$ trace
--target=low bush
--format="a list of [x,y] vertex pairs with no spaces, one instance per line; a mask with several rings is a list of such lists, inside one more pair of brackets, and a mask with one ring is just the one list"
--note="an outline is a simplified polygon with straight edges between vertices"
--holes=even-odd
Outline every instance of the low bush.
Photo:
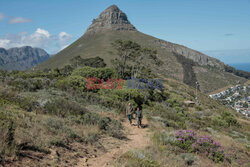
[[109,126],[107,128],[107,133],[111,136],[115,138],[121,139],[125,139],[126,137],[123,132],[122,130],[123,128],[120,122],[116,121],[117,120],[112,120],[109,124]]
[[224,152],[223,147],[217,142],[209,136],[200,136],[192,130],[179,130],[175,133],[164,133],[166,132],[159,133],[155,133],[153,137],[153,141],[159,144],[166,145],[170,144],[171,145],[176,146],[180,148],[188,153],[197,153],[201,155],[205,156],[209,158],[215,162],[222,162],[225,160],[230,163],[231,159],[227,157],[225,153]]
[[39,104],[31,97],[25,97],[18,95],[18,93],[14,91],[7,89],[0,91],[0,104],[15,104],[17,105],[24,110],[29,112],[33,110],[39,109]]
[[57,98],[53,100],[46,103],[44,109],[45,107],[45,111],[49,114],[56,115],[61,117],[65,117],[71,115],[83,115],[86,111],[87,113],[87,109],[82,106],[79,104],[75,102],[70,101],[63,98]]
[[236,119],[234,115],[227,111],[224,111],[220,114],[222,115],[217,115],[212,117],[211,120],[212,125],[216,127],[216,126],[221,127],[228,128],[226,127],[235,126],[240,126],[240,125]]
[[81,76],[80,76],[72,75],[74,76],[70,76],[62,79],[57,80],[54,86],[57,88],[58,88],[64,91],[66,90],[73,89],[83,91],[86,89],[86,78],[85,78]]
[[167,103],[169,107],[180,107],[181,106],[180,103],[180,101],[179,103],[177,99],[171,99],[173,98],[169,99],[165,102]]
[[71,60],[72,66],[77,68],[79,66],[87,66],[97,68],[105,67],[106,65],[106,64],[103,59],[99,57],[89,58],[84,59],[79,56],[77,56],[72,59]]
[[160,167],[159,163],[156,161],[151,159],[150,157],[139,151],[133,150],[135,151],[130,151],[121,156],[116,162],[115,162],[117,166],[124,166],[141,167]]
[[92,113],[89,112],[82,115],[80,115],[76,117],[71,117],[72,120],[77,123],[83,125],[97,125],[101,131],[102,130],[105,133],[113,137],[120,139],[124,139],[125,137],[123,132],[122,131],[123,128],[120,122],[116,120],[112,120],[108,117],[104,117],[99,115],[100,114]]
[[13,80],[9,80],[8,82],[8,86],[9,85],[13,86],[16,90],[22,90],[22,91],[24,90],[34,92],[40,89],[44,89],[49,87],[50,85],[50,80],[45,78],[29,78],[25,79],[21,78],[17,78]]
[[223,111],[221,115],[222,118],[227,122],[228,126],[235,126],[239,125],[239,124],[236,119],[235,116],[228,111]]
[[96,77],[98,79],[103,79],[105,81],[110,78],[113,78],[115,75],[115,71],[113,69],[109,68],[94,68],[86,66],[87,67],[81,67],[76,69],[72,72],[72,76],[81,76],[86,78],[89,77]]
[[111,91],[109,90],[100,90],[99,93],[100,95],[104,96],[104,102],[106,107],[112,107],[116,108],[120,106],[121,107],[123,107],[123,103],[126,102],[130,102],[135,109],[138,105],[140,105],[144,103],[144,95],[141,90],[137,89],[115,89]]
[[0,113],[0,155],[5,156],[11,156],[16,154],[18,149],[16,145],[14,140],[15,126],[13,121],[11,120],[6,119],[6,117]]
[[213,116],[211,120],[212,125],[216,127],[228,127],[228,125],[226,121],[220,116]]
[[62,120],[53,118],[49,118],[45,121],[45,125],[46,129],[50,132],[48,133],[52,133],[56,135],[60,135],[65,134],[66,137],[67,135],[67,137],[72,139],[79,138],[79,137],[72,128],[71,128],[64,124],[64,122]]
[[162,121],[166,127],[172,127],[178,129],[180,128],[185,129],[186,127],[186,122],[189,121],[189,114],[186,112],[180,107],[177,107],[173,108],[166,105],[168,104],[160,103],[162,104],[158,104],[152,107],[149,107],[150,110],[154,111],[153,114],[162,118],[161,122]]
[[224,161],[225,159],[225,155],[223,149],[219,143],[214,141],[210,136],[201,136],[197,135],[194,131],[190,130],[179,130],[174,135],[177,140],[173,143],[170,143],[179,147],[188,152],[196,152],[204,155],[216,162]]

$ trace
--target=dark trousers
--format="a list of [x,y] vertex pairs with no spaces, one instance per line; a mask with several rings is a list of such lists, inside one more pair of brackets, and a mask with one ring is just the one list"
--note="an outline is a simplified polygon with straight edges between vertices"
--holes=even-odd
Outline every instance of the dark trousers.
[[142,117],[138,117],[137,120],[137,126],[140,127],[138,126],[142,127],[141,126]]
[[129,120],[130,124],[132,124],[132,114],[128,115],[127,116]]

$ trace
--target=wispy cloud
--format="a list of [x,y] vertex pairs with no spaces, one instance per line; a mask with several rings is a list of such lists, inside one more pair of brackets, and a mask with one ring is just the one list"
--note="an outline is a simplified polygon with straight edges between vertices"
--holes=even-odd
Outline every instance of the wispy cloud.
[[72,36],[69,34],[65,32],[60,32],[58,36],[59,41],[61,45],[65,45],[68,41],[72,39]]
[[22,17],[16,17],[14,18],[13,18],[8,21],[10,24],[14,24],[25,23],[32,22],[32,20],[31,19],[27,19]]
[[5,34],[4,36],[0,37],[0,47],[2,47],[8,49],[14,47],[29,46],[42,48],[49,52],[54,54],[67,46],[72,41],[73,37],[69,34],[65,32],[61,32],[58,34],[54,35],[50,33],[50,32],[46,30],[41,28],[37,28],[36,31],[30,34],[26,32],[21,32],[17,34]]
[[0,21],[4,19],[5,17],[3,13],[0,13]]
[[229,33],[227,33],[223,35],[227,36],[233,36],[235,34]]

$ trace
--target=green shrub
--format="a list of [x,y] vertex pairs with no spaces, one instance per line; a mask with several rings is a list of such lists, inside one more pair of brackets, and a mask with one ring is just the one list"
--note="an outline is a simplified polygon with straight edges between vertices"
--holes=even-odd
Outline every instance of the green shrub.
[[199,105],[195,105],[195,109],[198,111],[202,111],[202,107]]
[[152,138],[154,142],[155,142],[161,145],[173,144],[177,142],[177,140],[172,133],[168,134],[165,132],[162,132],[158,133],[154,133]]
[[213,125],[215,126],[224,127],[228,127],[228,125],[226,121],[220,116],[213,116],[211,120]]
[[120,122],[116,120],[110,120],[112,119],[108,117],[104,117],[96,113],[88,112],[82,115],[69,117],[71,118],[70,119],[78,124],[85,125],[97,125],[101,131],[102,130],[105,133],[111,136],[116,138],[121,139],[125,138],[124,134],[122,131],[123,128]]
[[58,88],[64,91],[68,90],[70,87],[70,80],[69,82],[68,78],[62,78],[64,79],[60,79],[56,80],[55,85],[54,83],[54,87]]
[[20,108],[24,109],[24,110],[29,112],[34,110],[39,109],[39,104],[31,97],[24,97],[17,94],[17,92],[7,89],[0,92],[0,104],[15,104],[19,106]]
[[80,89],[78,90],[84,91],[86,89],[86,85],[87,83],[86,78],[85,78],[81,76],[77,76],[73,75],[68,78],[69,86],[75,89]]
[[72,88],[76,90],[84,91],[86,88],[87,81],[86,80],[84,77],[75,75],[71,75],[71,76],[61,79],[57,80],[54,86],[57,88],[58,88],[65,91],[68,90],[72,89]]
[[55,146],[64,148],[69,149],[70,149],[65,143],[65,142],[62,138],[58,137],[56,137],[52,139],[49,144]]
[[113,69],[107,68],[99,68],[85,67],[81,67],[76,69],[75,69],[72,74],[72,76],[81,76],[86,78],[89,77],[96,77],[98,79],[102,79],[106,81],[109,78],[113,78],[115,75],[115,71]]
[[182,152],[181,157],[185,162],[188,166],[190,166],[194,163],[195,159],[191,153],[183,153]]
[[139,105],[143,104],[144,100],[144,96],[142,92],[138,89],[115,89],[113,90],[100,90],[99,93],[100,94],[106,97],[105,99],[105,103],[108,103],[108,107],[115,107],[118,103],[129,102],[134,106],[132,107],[137,107]]
[[226,127],[235,126],[239,126],[239,124],[236,119],[234,115],[227,111],[224,111],[220,114],[222,115],[213,116],[211,120],[212,120],[212,125],[221,127],[225,127],[226,129]]
[[168,95],[169,94],[167,94],[163,91],[155,90],[151,92],[150,91],[150,95],[149,99],[152,101],[162,102],[162,101],[166,100],[166,99]]
[[8,81],[8,84],[12,86],[17,90],[25,90],[29,91],[34,92],[40,89],[48,88],[50,85],[50,80],[45,78],[29,78],[25,79],[21,78],[16,78],[16,79]]
[[[7,118],[7,120],[6,121],[6,116],[1,113],[0,114],[0,148],[0,155],[7,156],[11,156],[16,154],[18,150],[18,149],[15,142],[14,138],[15,130],[15,126],[13,121]],[[5,120],[4,118],[5,116]]]
[[180,103],[180,101],[179,103],[177,99],[171,99],[173,98],[169,99],[166,101],[169,107],[180,107],[181,106]]
[[89,58],[84,59],[79,56],[78,56],[74,57],[74,58],[70,60],[72,64],[74,67],[83,66],[87,66],[97,68],[105,67],[106,65],[106,64],[103,59],[99,57]]
[[221,115],[223,119],[227,122],[228,126],[235,126],[239,125],[234,115],[227,111],[224,111]]
[[130,151],[121,156],[116,162],[117,164],[118,162],[118,166],[122,166],[122,165],[134,167],[160,167],[159,163],[156,161],[151,159],[150,157],[139,151],[135,151],[137,150],[133,151]]
[[117,120],[112,120],[109,125],[107,129],[107,133],[111,136],[115,138],[121,139],[125,139],[126,138],[122,130],[123,128],[120,122],[116,121]]
[[54,134],[57,135],[65,134],[68,138],[72,138],[73,139],[79,137],[74,131],[74,130],[69,127],[66,125],[59,119],[52,118],[48,118],[45,123],[45,126],[49,132]]
[[53,99],[53,100],[46,103],[44,109],[45,107],[46,112],[50,114],[55,115],[62,117],[65,117],[71,115],[83,115],[86,111],[87,113],[87,109],[82,106],[79,104],[75,102],[70,101],[63,98],[55,98],[57,99]]

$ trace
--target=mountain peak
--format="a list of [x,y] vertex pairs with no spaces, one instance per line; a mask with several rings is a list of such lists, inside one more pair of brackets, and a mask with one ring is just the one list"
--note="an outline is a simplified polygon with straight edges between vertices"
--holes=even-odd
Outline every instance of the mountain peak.
[[113,4],[114,5],[109,6],[105,11],[107,10],[116,11],[121,11],[118,6],[117,6]]
[[136,30],[136,29],[129,21],[126,14],[119,9],[116,5],[112,5],[106,9],[101,13],[97,19],[94,19],[92,23],[87,30],[87,32],[95,32],[99,30],[111,29],[114,30],[128,30],[126,31]]

